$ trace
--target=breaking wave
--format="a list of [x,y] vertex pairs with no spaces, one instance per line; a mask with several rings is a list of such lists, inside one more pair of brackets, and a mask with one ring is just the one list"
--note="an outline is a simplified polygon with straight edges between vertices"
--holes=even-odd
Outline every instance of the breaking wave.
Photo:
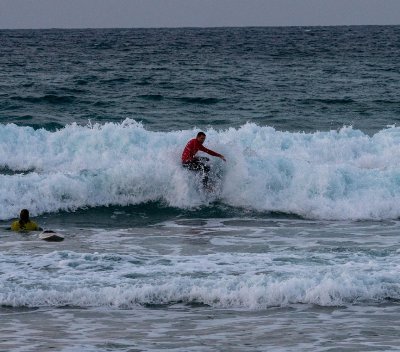
[[[288,306],[294,304],[313,304],[323,306],[337,306],[353,304],[376,303],[400,299],[399,274],[397,266],[396,253],[386,258],[353,257],[350,261],[346,258],[342,260],[331,258],[335,263],[328,262],[322,265],[316,266],[304,259],[304,263],[299,263],[299,258],[288,255],[280,259],[281,253],[272,253],[212,254],[204,256],[177,257],[173,256],[151,257],[136,255],[127,255],[88,253],[78,253],[70,251],[58,251],[42,255],[8,256],[1,258],[5,271],[1,279],[0,305],[19,307],[63,306],[92,307],[100,306],[129,309],[139,305],[169,305],[177,303],[192,304],[205,304],[213,307],[232,308],[264,309],[273,306]],[[287,257],[298,263],[293,264]]]
[[82,126],[72,124],[54,132],[9,124],[0,126],[0,219],[4,220],[16,216],[21,208],[29,208],[33,215],[89,207],[139,204],[151,201],[157,201],[168,206],[188,209],[207,204],[211,206],[214,200],[235,207],[241,207],[259,211],[289,213],[312,219],[375,219],[398,218],[400,214],[400,128],[394,127],[384,129],[372,136],[346,126],[338,131],[306,133],[295,133],[278,131],[271,127],[262,127],[248,123],[237,129],[231,128],[223,131],[207,130],[207,146],[220,152],[226,156],[227,162],[212,158],[212,168],[222,174],[217,194],[212,197],[205,195],[196,185],[196,178],[180,166],[180,154],[187,141],[194,136],[197,130],[162,132],[149,131],[141,124],[129,119],[119,124],[111,123]]

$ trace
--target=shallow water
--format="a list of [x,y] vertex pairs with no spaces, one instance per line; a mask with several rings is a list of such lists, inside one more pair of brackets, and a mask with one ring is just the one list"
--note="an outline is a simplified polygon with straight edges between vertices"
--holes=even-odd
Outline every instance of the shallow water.
[[[240,350],[397,350],[400,318],[399,251],[398,234],[400,223],[396,221],[333,222],[275,218],[263,219],[246,218],[200,219],[194,218],[175,218],[148,226],[99,228],[89,227],[60,228],[66,239],[61,243],[49,243],[38,240],[35,234],[16,234],[3,231],[1,238],[2,281],[1,304],[1,347],[5,350],[121,351],[173,349],[185,351]],[[47,226],[55,228],[57,221],[42,219]],[[108,216],[119,216],[113,211]]]
[[228,349],[232,351],[259,351],[263,350],[282,351],[314,350],[319,351],[379,351],[398,350],[399,320],[399,307],[391,305],[387,306],[336,308],[295,306],[290,308],[276,308],[259,311],[250,311],[223,309],[213,309],[206,307],[189,307],[176,305],[171,307],[154,309],[137,308],[135,311],[90,309],[41,309],[25,311],[2,309],[0,316],[8,321],[2,327],[1,332],[9,337],[1,339],[0,346],[3,350],[40,351],[156,351],[164,349],[178,351],[223,351]]

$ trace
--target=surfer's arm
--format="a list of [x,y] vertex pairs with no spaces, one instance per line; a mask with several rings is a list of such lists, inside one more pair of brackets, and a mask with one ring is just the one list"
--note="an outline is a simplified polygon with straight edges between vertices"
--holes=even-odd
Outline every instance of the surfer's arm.
[[10,229],[13,231],[18,231],[20,230],[19,221],[17,220],[18,221],[14,221],[11,225]]
[[225,161],[226,161],[225,157],[223,155],[216,152],[212,150],[208,149],[203,146],[200,146],[199,149],[200,150],[210,155],[221,158],[222,159]]

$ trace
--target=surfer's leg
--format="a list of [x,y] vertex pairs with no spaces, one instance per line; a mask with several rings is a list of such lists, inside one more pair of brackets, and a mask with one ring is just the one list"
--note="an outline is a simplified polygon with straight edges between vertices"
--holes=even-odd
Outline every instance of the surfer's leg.
[[[182,165],[189,170],[199,172],[201,172],[203,186],[207,186],[208,182],[208,175],[210,171],[210,167],[197,159],[183,164]],[[203,159],[207,159],[209,158],[205,158]]]
[[210,171],[210,167],[209,166],[202,163],[201,162],[202,174],[202,181],[204,186],[207,187],[208,185],[208,175]]
[[198,162],[196,161],[191,161],[189,162],[183,163],[182,165],[183,167],[189,169],[187,170],[196,171],[200,171],[201,169]]
[[197,163],[196,164],[197,170],[201,171],[202,175],[202,182],[205,187],[209,186],[208,185],[208,175],[210,171],[210,166],[209,166],[206,164],[209,160],[209,158],[205,157],[196,157],[196,158],[193,162]]
[[206,157],[200,157],[195,160],[197,170],[201,172],[203,186],[206,187],[208,186],[208,175],[210,171],[210,166],[209,166],[205,164],[209,159]]

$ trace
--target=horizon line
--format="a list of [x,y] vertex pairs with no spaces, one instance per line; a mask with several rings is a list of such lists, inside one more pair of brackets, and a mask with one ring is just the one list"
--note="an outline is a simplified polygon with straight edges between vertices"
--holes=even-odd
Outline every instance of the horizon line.
[[96,30],[119,29],[126,30],[135,29],[139,30],[148,29],[212,29],[235,28],[308,28],[331,27],[387,27],[400,26],[400,24],[334,24],[318,25],[315,24],[311,25],[241,25],[229,26],[231,25],[223,26],[162,26],[158,27],[154,26],[144,27],[127,27],[123,26],[119,27],[47,27],[25,28],[0,28],[0,30],[66,30]]

